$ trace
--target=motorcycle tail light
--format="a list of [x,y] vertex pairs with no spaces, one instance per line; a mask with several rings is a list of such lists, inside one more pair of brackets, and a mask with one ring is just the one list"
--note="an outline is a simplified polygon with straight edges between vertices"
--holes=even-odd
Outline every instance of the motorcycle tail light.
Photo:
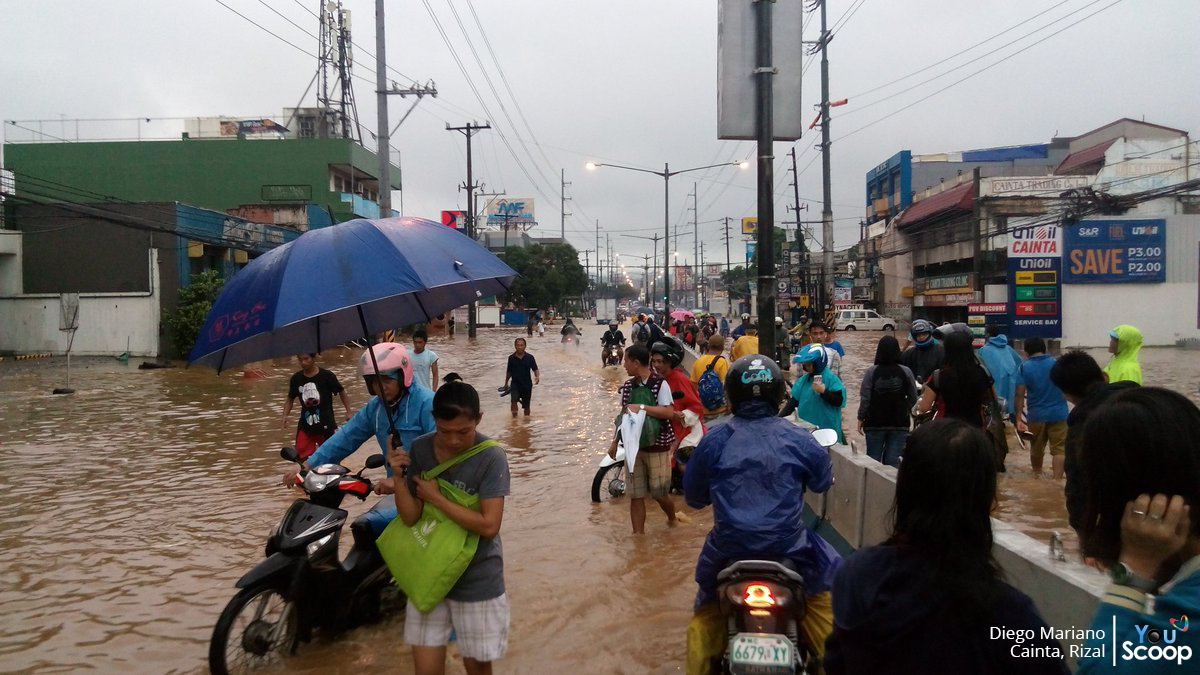
[[775,607],[777,603],[771,588],[764,584],[752,583],[747,586],[744,592],[743,599],[744,604],[750,607],[759,608],[766,608]]

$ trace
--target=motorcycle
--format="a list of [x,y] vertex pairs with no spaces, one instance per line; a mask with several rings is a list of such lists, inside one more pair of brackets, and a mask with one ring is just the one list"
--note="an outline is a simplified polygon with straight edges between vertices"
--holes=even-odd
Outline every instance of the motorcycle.
[[[914,430],[923,424],[933,419],[936,413],[936,405],[928,411],[922,414],[919,409],[920,405],[919,403],[912,408],[911,414],[913,421],[913,428]],[[917,397],[919,401],[922,396],[925,386],[923,383],[918,381],[916,384]]]
[[[718,599],[720,612],[728,628],[728,645],[724,654],[720,672],[732,674],[751,673],[785,673],[792,674],[816,672],[816,653],[800,637],[799,628],[806,612],[804,580],[789,559],[747,559],[733,562],[718,574]],[[832,429],[816,429],[812,431],[815,441],[828,448],[837,443],[837,432]]]
[[[224,608],[213,631],[209,652],[210,671],[217,675],[263,667],[282,656],[293,653],[300,640],[310,640],[313,629],[325,629],[337,633],[379,617],[381,591],[390,585],[391,576],[376,547],[373,533],[351,526],[355,543],[343,562],[338,559],[340,534],[349,514],[338,506],[347,494],[363,500],[372,493],[373,483],[361,473],[385,465],[382,453],[369,456],[363,469],[354,474],[341,465],[325,464],[303,473],[302,488],[309,499],[296,499],[267,537],[265,559],[234,584],[240,590]],[[284,460],[302,463],[295,448],[285,447],[279,453]]]
[[[623,443],[618,442],[616,457],[610,457],[607,453],[603,454],[600,464],[594,477],[591,488],[591,498],[593,502],[599,503],[607,499],[617,499],[626,493],[627,472],[625,460],[626,454]],[[674,452],[672,454],[671,462],[672,474],[672,492],[678,494],[682,493],[682,474]]]
[[604,366],[617,366],[621,363],[619,346],[611,345],[605,348],[605,353]]
[[568,345],[574,343],[577,348],[578,348],[580,344],[579,335],[574,333],[563,334],[561,341],[562,345]]

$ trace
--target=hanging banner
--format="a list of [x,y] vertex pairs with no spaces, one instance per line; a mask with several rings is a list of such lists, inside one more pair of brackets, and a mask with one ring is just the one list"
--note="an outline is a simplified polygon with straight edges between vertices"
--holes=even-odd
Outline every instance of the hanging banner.
[[1065,233],[1065,248],[1068,261],[1064,274],[1064,282],[1072,284],[1099,283],[1164,283],[1166,279],[1166,224],[1165,219],[1140,219],[1136,220],[1086,220],[1068,228]]
[[757,246],[757,242],[746,242],[746,261],[748,264],[752,262],[754,258]]

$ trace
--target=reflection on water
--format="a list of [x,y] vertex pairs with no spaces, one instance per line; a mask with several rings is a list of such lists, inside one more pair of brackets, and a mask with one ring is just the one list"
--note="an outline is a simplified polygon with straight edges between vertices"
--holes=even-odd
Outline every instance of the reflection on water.
[[[278,428],[292,360],[266,365],[267,380],[197,369],[138,370],[109,359],[74,360],[72,376],[75,396],[51,396],[62,379],[61,361],[0,363],[0,442],[7,461],[0,488],[0,603],[5,612],[0,633],[0,671],[203,672],[208,640],[217,616],[234,591],[233,582],[261,559],[264,537],[296,495],[276,485],[287,465],[277,457],[278,446],[291,442],[292,428]],[[680,668],[686,655],[683,637],[694,593],[693,566],[712,517],[708,511],[692,514],[693,523],[669,530],[661,514],[651,508],[646,538],[631,537],[626,503],[592,505],[588,495],[591,479],[608,439],[623,371],[599,368],[593,344],[601,331],[592,329],[582,349],[564,349],[553,336],[529,341],[543,371],[530,418],[510,418],[507,400],[495,394],[515,332],[485,329],[473,345],[464,337],[432,340],[443,372],[457,371],[480,390],[486,410],[481,429],[508,444],[513,480],[503,528],[507,582],[513,615],[509,657],[498,668],[503,672],[544,672],[548,667],[585,673],[658,672]],[[285,667],[290,672],[352,672],[365,668],[411,672],[399,617],[357,630],[334,643],[307,644]],[[1027,454],[1015,450],[1001,483],[1001,517],[1042,539],[1051,529],[1067,533],[1060,483],[1030,477]],[[1148,349],[1142,353],[1147,382],[1177,388],[1195,399],[1200,353]],[[846,426],[853,439],[858,389],[880,333],[840,334],[848,353],[844,375],[850,395]],[[321,363],[341,377],[355,410],[366,401],[364,387],[354,371],[357,351],[326,352]],[[369,446],[346,461],[355,468],[375,449]],[[353,517],[374,502],[346,501]]]

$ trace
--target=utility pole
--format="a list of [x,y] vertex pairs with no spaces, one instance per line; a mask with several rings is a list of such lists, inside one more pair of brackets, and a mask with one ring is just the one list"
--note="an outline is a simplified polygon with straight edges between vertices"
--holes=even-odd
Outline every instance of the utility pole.
[[[755,2],[756,18],[755,34],[756,60],[754,72],[756,79],[756,122],[758,166],[757,199],[758,231],[758,281],[759,353],[772,357],[776,343],[774,322],[776,293],[775,274],[773,148],[774,133],[772,111],[773,83],[772,78],[775,72],[772,62],[771,20],[772,2]],[[822,10],[824,18],[824,5],[827,0],[822,0]]]
[[610,236],[607,232],[605,236],[606,244],[607,256],[606,260],[608,273],[608,282],[610,287],[612,287],[614,282],[613,265],[614,267],[613,254]]
[[[705,267],[704,262],[705,242],[700,242],[700,255],[697,266],[698,273],[696,277],[699,280],[703,280],[704,286],[702,295],[698,295],[698,302],[697,307],[707,309],[708,292],[708,282],[707,277],[704,273]],[[697,284],[697,292],[700,293],[700,286]]]
[[585,256],[585,274],[587,277],[590,285],[591,280],[590,269],[590,253],[594,251],[589,249],[587,250],[581,251]]
[[[792,209],[796,215],[796,238],[804,271],[799,275],[801,279],[801,293],[809,296],[808,271],[808,254],[804,234],[803,225],[800,219],[800,211],[807,210],[807,203],[801,209],[798,187],[798,179],[796,153],[794,147],[790,150],[792,181],[794,200]],[[810,306],[815,303],[811,295],[809,297]]]
[[381,218],[390,217],[391,208],[390,159],[390,134],[388,130],[388,95],[406,96],[415,94],[418,98],[428,95],[437,97],[436,87],[432,84],[422,87],[399,89],[394,82],[389,89],[387,81],[384,9],[385,0],[376,0],[376,74],[378,119],[377,142],[377,150],[379,162],[378,189],[378,202]]
[[[652,258],[654,260],[653,277],[653,297],[650,298],[649,304],[653,311],[654,305],[653,300],[658,297],[657,294],[657,245],[660,240],[664,240],[664,248],[666,248],[666,243],[669,242],[669,236],[656,234],[653,236],[627,235],[621,235],[627,237],[654,241],[654,252]],[[664,264],[664,270],[669,269]]]
[[[726,265],[725,270],[727,275],[731,271],[730,242],[729,222],[732,218],[724,217],[724,233],[726,257]],[[731,289],[726,284],[727,309],[727,313],[732,313],[732,299],[730,295]]]
[[[446,130],[462,132],[466,139],[466,158],[467,174],[466,183],[462,188],[468,191],[467,203],[468,207],[467,235],[474,241],[476,237],[474,198],[475,190],[480,187],[473,183],[473,173],[471,143],[472,136],[480,130],[490,129],[490,122],[480,125],[470,122],[460,127],[452,127],[447,123]],[[476,324],[477,314],[476,302],[472,300],[468,305],[468,337],[473,340],[477,335],[477,328]]]
[[699,300],[700,300],[699,281],[700,277],[698,268],[699,252],[698,213],[697,184],[694,183],[692,192],[693,204],[692,208],[693,214],[693,250],[693,272],[692,276],[693,284],[693,297],[694,303],[693,307],[700,307]]
[[598,219],[596,219],[595,250],[597,254],[597,275],[596,279],[597,285],[598,288],[601,282],[600,263],[600,247],[599,243],[600,241],[599,232],[600,228]]
[[565,216],[574,214],[565,212],[565,202],[569,200],[565,195],[565,188],[571,184],[565,180],[565,169],[561,169],[561,176],[560,209],[560,237],[565,244]]
[[825,311],[832,299],[833,269],[833,222],[831,188],[830,143],[830,114],[828,46],[831,37],[827,29],[827,8],[828,0],[821,0],[821,66],[822,88],[821,113],[822,127],[822,170],[823,200],[822,221],[823,267],[822,271],[823,281],[821,314]]

